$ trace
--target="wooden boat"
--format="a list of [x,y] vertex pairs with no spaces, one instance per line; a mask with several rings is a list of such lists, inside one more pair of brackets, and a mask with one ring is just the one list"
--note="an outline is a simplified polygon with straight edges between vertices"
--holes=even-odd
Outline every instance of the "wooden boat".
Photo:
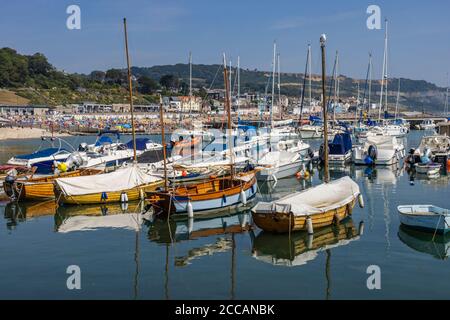
[[100,174],[103,170],[89,169],[83,169],[62,173],[58,175],[34,178],[14,181],[12,184],[5,181],[3,185],[6,194],[11,198],[18,201],[39,201],[53,199],[55,196],[53,183],[56,178],[65,178]]
[[307,231],[312,233],[314,229],[324,227],[340,221],[350,216],[357,199],[362,203],[360,196],[359,186],[352,180],[348,176],[343,178],[302,191],[272,202],[259,202],[252,210],[253,220],[257,226],[265,231],[277,233],[287,233],[293,231]]
[[404,225],[414,228],[421,229],[433,232],[440,233],[445,233],[450,230],[450,213],[448,209],[444,209],[433,205],[405,205],[397,207],[399,214],[400,218],[400,222]]
[[195,184],[182,185],[166,192],[156,192],[148,193],[153,206],[156,212],[162,212],[166,214],[192,214],[195,216],[206,214],[212,211],[223,210],[245,204],[255,196],[257,191],[256,184],[257,184],[255,172],[239,175],[233,178],[229,176],[221,177],[213,177],[206,181]]
[[126,202],[136,200],[143,200],[145,192],[150,192],[163,185],[162,179],[148,174],[144,172],[136,166],[129,167],[120,169],[113,172],[100,175],[94,177],[90,176],[84,176],[68,178],[59,178],[55,180],[55,196],[59,204],[96,204],[109,203]]

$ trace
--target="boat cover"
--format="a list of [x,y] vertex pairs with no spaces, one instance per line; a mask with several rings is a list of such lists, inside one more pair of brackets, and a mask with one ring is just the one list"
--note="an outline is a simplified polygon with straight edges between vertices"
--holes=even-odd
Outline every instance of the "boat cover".
[[295,193],[278,200],[271,202],[260,202],[251,210],[258,213],[269,213],[273,212],[290,213],[294,214],[296,216],[306,216],[325,212],[345,205],[350,202],[358,196],[360,192],[359,187],[350,177],[344,177],[326,184],[322,184],[304,191]]
[[65,178],[59,178],[55,180],[59,187],[66,196],[84,195],[105,192],[114,192],[131,189],[140,186],[155,182],[162,179],[146,173],[137,166],[133,165],[133,166],[122,168],[110,173],[95,175],[75,177]]
[[18,155],[14,157],[17,159],[29,160],[31,159],[48,157],[51,156],[57,152],[61,150],[64,151],[68,151],[64,149],[54,148],[48,148],[30,154]]

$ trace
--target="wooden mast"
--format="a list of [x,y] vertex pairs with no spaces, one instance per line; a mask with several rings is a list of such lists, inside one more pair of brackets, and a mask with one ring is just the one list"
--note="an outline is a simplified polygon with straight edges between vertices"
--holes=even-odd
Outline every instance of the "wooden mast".
[[167,192],[168,186],[167,167],[167,156],[166,151],[165,134],[163,106],[161,94],[160,97],[160,115],[161,135],[163,151],[163,156],[164,176],[164,191]]
[[123,21],[124,25],[125,43],[127,65],[129,93],[130,106],[131,118],[132,131],[133,147],[133,154],[134,162],[137,162],[136,147],[136,138],[135,134],[134,115],[133,99],[132,88],[132,82],[131,75],[130,62],[128,50],[128,44],[127,27],[126,18],[124,18]]
[[225,54],[224,52],[223,57],[224,74],[225,94],[225,107],[227,111],[227,118],[228,144],[228,148],[230,151],[230,176],[232,180],[234,176],[234,171],[233,150],[232,138],[231,135],[232,131],[231,112],[230,100],[229,89],[229,85],[227,67]]
[[322,101],[324,129],[323,132],[324,141],[323,146],[324,146],[323,150],[324,160],[324,182],[327,183],[329,182],[328,161],[328,137],[327,118],[327,114],[326,91],[326,80],[325,49],[326,35],[322,34],[320,38],[322,58],[322,97],[323,95]]

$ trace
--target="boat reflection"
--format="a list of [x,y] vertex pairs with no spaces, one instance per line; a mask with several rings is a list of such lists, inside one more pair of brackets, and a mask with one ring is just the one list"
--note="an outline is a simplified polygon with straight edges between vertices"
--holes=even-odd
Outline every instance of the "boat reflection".
[[234,215],[218,216],[214,218],[204,219],[177,219],[175,216],[168,219],[156,219],[152,222],[147,222],[148,229],[148,238],[152,241],[161,244],[170,244],[183,241],[213,236],[247,232],[247,231],[251,230],[250,219],[250,214],[247,210]]
[[438,259],[447,259],[449,255],[450,243],[450,237],[445,235],[439,234],[433,235],[433,233],[416,230],[400,224],[398,235],[399,239],[405,244],[412,249],[418,252],[428,254]]
[[54,217],[55,221],[55,231],[61,233],[66,233],[78,231],[91,231],[103,228],[125,229],[130,230],[139,231],[141,225],[146,217],[142,214],[143,210],[144,202],[129,202],[131,203],[97,205],[75,206],[61,206],[57,208],[56,213]]
[[23,202],[10,202],[6,204],[4,211],[4,216],[7,221],[7,229],[13,229],[20,222],[24,222],[24,221],[39,217],[46,216],[54,215],[56,211],[56,204],[54,200],[51,200],[43,202],[31,202],[27,203]]
[[379,185],[392,184],[396,184],[398,179],[403,173],[403,169],[398,164],[394,165],[381,167],[367,167],[355,166],[352,171],[352,177],[358,180],[362,180],[367,179],[371,183]]
[[363,223],[362,221],[357,229],[350,218],[336,226],[331,226],[319,229],[314,235],[309,235],[305,232],[294,233],[290,235],[282,234],[277,234],[260,232],[253,242],[253,257],[258,260],[278,266],[292,267],[304,265],[316,258],[320,252],[324,251],[348,244],[352,241],[358,240],[363,231]]

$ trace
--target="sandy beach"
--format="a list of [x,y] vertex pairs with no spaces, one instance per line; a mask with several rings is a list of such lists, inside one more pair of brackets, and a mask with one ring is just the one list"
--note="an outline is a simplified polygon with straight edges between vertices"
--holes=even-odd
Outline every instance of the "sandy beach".
[[[24,139],[39,138],[42,136],[48,136],[52,133],[43,129],[33,128],[29,128],[12,127],[14,128],[6,127],[0,127],[0,140],[19,139]],[[66,136],[70,135],[66,133],[62,133],[54,132],[54,136],[59,136],[57,137]]]

